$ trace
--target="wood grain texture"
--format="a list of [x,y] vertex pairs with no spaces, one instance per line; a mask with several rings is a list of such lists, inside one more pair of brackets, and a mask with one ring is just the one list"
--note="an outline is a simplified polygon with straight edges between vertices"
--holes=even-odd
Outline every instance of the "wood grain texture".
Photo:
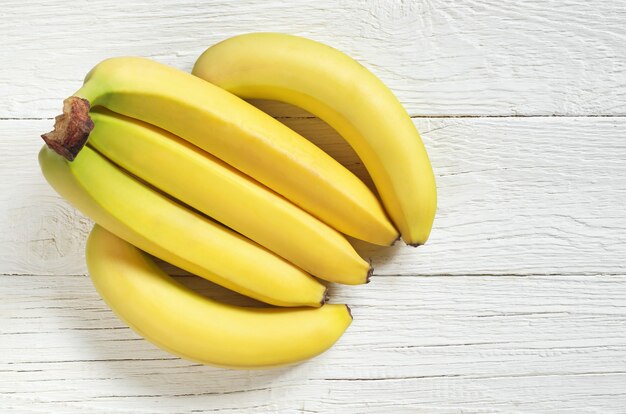
[[[415,249],[399,243],[391,248],[376,248],[364,243],[354,242],[362,255],[373,260],[377,275],[522,274],[623,274],[626,270],[626,213],[623,207],[626,203],[626,144],[626,118],[593,118],[494,118],[472,119],[416,119],[415,123],[421,131],[435,169],[439,191],[439,210],[431,238],[426,245]],[[7,274],[84,274],[83,245],[91,223],[54,193],[42,177],[35,160],[41,144],[38,134],[50,128],[51,121],[0,121],[0,135],[7,137],[0,142],[0,152],[10,154],[0,167],[0,207],[8,213],[0,218],[0,245],[8,247],[0,252],[0,272]],[[356,156],[340,137],[319,119],[282,119],[288,125],[311,139],[366,180],[367,174]]]
[[[0,349],[0,404],[31,407],[32,411],[95,412],[254,412],[323,413],[336,411],[367,413],[396,412],[537,412],[548,413],[577,412],[583,403],[588,412],[622,412],[626,371],[626,276],[544,277],[384,277],[377,283],[355,288],[337,287],[332,293],[333,301],[350,303],[356,320],[338,344],[325,354],[297,366],[266,371],[232,371],[198,365],[171,356],[143,340],[120,322],[98,297],[87,276],[46,277],[42,276],[4,276],[0,287],[3,334]],[[230,296],[197,278],[186,277],[183,282],[212,297],[227,301]]]
[[232,35],[257,31],[279,31],[306,36],[332,45],[354,57],[378,75],[396,94],[412,115],[534,115],[564,114],[569,115],[626,114],[626,56],[624,52],[626,3],[612,0],[572,0],[555,4],[539,0],[494,2],[429,0],[425,1],[374,0],[360,1],[240,1],[236,2],[184,0],[174,4],[166,0],[128,0],[123,5],[105,0],[64,2],[45,0],[21,1],[9,0],[2,3],[0,91],[5,98],[0,103],[0,117],[53,117],[61,108],[61,100],[75,91],[90,68],[104,58],[117,55],[136,55],[149,57],[188,71],[195,59],[207,47]]

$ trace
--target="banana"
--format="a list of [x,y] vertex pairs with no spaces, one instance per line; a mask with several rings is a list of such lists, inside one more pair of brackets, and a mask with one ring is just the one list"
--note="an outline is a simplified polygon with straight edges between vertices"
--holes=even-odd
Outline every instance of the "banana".
[[203,149],[257,180],[341,232],[375,244],[390,245],[397,237],[397,233],[375,195],[353,174],[319,148],[292,130],[248,103],[216,86],[187,73],[144,58],[122,57],[104,60],[89,72],[82,87],[65,102],[64,108],[72,108],[65,115],[58,117],[54,132],[42,136],[59,152],[70,160],[78,152],[89,134],[89,106],[100,106],[162,128]]
[[70,162],[44,145],[39,154],[39,162],[45,178],[57,192],[90,218],[113,233],[143,250],[172,264],[235,291],[267,303],[283,306],[319,306],[324,302],[326,288],[305,272],[253,242],[219,224],[188,209],[136,180],[89,147],[84,147],[74,161]]
[[207,49],[196,62],[192,73],[243,98],[258,98],[282,101],[301,107],[322,119],[338,131],[356,151],[370,174],[386,209],[407,244],[416,245],[425,243],[430,233],[436,210],[436,188],[434,176],[427,153],[419,135],[409,116],[392,92],[374,75],[364,67],[338,50],[305,38],[275,33],[253,33],[230,38]]
[[176,136],[154,126],[101,108],[97,107],[89,113],[95,125],[86,144],[116,164],[173,197],[194,208],[258,243],[311,274],[329,281],[347,284],[366,283],[371,267],[355,251],[350,243],[338,232],[264,186],[207,153]]
[[96,224],[89,237],[86,248],[86,256],[89,273],[98,292],[115,313],[137,333],[159,347],[181,357],[206,364],[235,368],[257,368],[277,366],[301,361],[320,354],[329,348],[340,338],[352,321],[349,308],[345,305],[325,305],[320,308],[256,308],[231,306],[207,298],[180,284],[166,274],[144,253]]

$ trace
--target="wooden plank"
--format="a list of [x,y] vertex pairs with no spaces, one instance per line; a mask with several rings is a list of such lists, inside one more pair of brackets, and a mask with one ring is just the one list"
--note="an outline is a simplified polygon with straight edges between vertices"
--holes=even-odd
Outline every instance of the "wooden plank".
[[610,0],[570,1],[559,6],[538,0],[524,1],[476,2],[471,0],[402,2],[394,0],[341,1],[293,1],[289,3],[246,0],[237,2],[182,0],[173,7],[169,1],[128,0],[122,7],[105,0],[64,2],[7,0],[2,6],[0,83],[4,99],[0,103],[0,118],[52,117],[60,110],[61,100],[75,91],[90,68],[104,58],[121,55],[146,56],[188,71],[195,59],[207,47],[233,35],[257,31],[277,31],[306,36],[336,47],[357,59],[379,76],[398,96],[412,115],[431,115],[626,114],[626,58],[623,47],[626,37],[626,6],[624,2]]
[[[575,274],[624,273],[626,252],[626,214],[623,207],[626,203],[626,144],[623,139],[626,128],[626,118],[591,118],[491,118],[469,119],[415,119],[416,124],[422,133],[436,171],[439,190],[439,210],[431,238],[425,246],[414,249],[399,243],[391,248],[377,248],[354,242],[363,256],[373,259],[377,275],[404,274],[442,275],[455,274]],[[0,150],[6,156],[0,167],[0,209],[5,212],[0,219],[0,274],[84,274],[83,245],[92,224],[53,192],[42,177],[35,160],[41,143],[37,135],[51,127],[49,120],[0,121]],[[367,181],[367,175],[358,159],[350,149],[328,126],[315,119],[283,119],[287,124],[310,138]]]
[[[626,332],[622,329],[626,320],[626,276],[435,277],[386,277],[368,286],[335,288],[331,301],[350,303],[356,320],[336,346],[321,356],[297,366],[264,371],[233,371],[198,365],[173,357],[149,344],[124,326],[98,297],[87,276],[4,276],[0,285],[2,325],[0,351],[0,406],[11,406],[21,411],[72,412],[187,412],[204,410],[221,413],[252,412],[407,412],[534,412],[557,413],[572,411],[620,412],[626,402]],[[212,298],[231,302],[235,297],[193,276],[178,279]]]

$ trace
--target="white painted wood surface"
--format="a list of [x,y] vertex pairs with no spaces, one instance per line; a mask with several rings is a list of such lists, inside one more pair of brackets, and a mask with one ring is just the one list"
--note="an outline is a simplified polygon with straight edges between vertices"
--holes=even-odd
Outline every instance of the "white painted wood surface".
[[[569,412],[622,413],[626,411],[626,53],[626,3],[605,0],[560,2],[396,1],[186,1],[177,2],[134,0],[118,4],[102,1],[7,1],[0,6],[0,154],[0,412],[119,413],[257,413]],[[41,178],[36,161],[40,133],[49,130],[63,98],[77,89],[85,73],[98,61],[112,55],[142,55],[188,70],[203,48],[229,36],[250,31],[283,31],[322,40],[352,55],[376,73],[396,92],[422,133],[436,171],[440,197],[438,218],[429,245],[414,249],[399,245],[387,250],[356,244],[360,251],[374,261],[378,276],[366,287],[332,287],[332,301],[350,303],[356,320],[338,344],[324,355],[294,367],[265,371],[232,371],[197,365],[175,358],[146,343],[117,320],[98,297],[86,275],[82,246],[92,223],[60,199]],[[258,105],[310,138],[367,180],[359,160],[326,125],[291,107],[264,103]],[[181,280],[213,297],[236,303],[242,299],[197,278],[183,276]]]
[[110,1],[4,0],[0,9],[2,44],[0,77],[3,81],[2,96],[12,96],[0,102],[0,112],[10,117],[49,117],[59,110],[59,97],[68,95],[78,88],[86,72],[100,60],[115,55],[135,55],[151,57],[188,71],[199,54],[208,46],[233,35],[253,31],[277,31],[303,35],[332,45],[360,60],[394,90],[412,115],[440,115],[626,114],[626,82],[625,41],[626,2],[610,0],[572,0],[556,3],[539,0],[524,1],[368,0],[309,0],[207,1],[127,0],[122,4]]

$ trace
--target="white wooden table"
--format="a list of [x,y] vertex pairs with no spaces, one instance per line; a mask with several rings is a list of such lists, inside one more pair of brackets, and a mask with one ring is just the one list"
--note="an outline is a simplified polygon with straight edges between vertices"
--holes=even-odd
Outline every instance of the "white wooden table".
[[[0,412],[109,413],[321,413],[514,412],[537,413],[626,413],[626,2],[613,0],[527,1],[418,0],[414,1],[224,1],[86,1],[4,0],[0,6],[0,340]],[[360,245],[359,250],[374,261],[377,275],[368,286],[332,288],[332,301],[350,303],[355,317],[353,325],[331,351],[298,366],[265,371],[233,371],[198,365],[171,356],[138,337],[112,314],[93,289],[84,264],[84,242],[92,223],[56,195],[41,176],[36,159],[41,133],[50,129],[63,99],[77,89],[87,71],[100,60],[115,55],[144,55],[187,71],[204,48],[232,35],[253,31],[278,31],[302,35],[331,44],[363,62],[397,94],[421,131],[436,172],[440,196],[438,216],[428,245],[418,248],[373,249]],[[327,126],[305,114],[284,106],[258,103],[282,121],[302,132],[365,178],[357,158]],[[182,279],[216,297],[229,296],[188,275]]]

